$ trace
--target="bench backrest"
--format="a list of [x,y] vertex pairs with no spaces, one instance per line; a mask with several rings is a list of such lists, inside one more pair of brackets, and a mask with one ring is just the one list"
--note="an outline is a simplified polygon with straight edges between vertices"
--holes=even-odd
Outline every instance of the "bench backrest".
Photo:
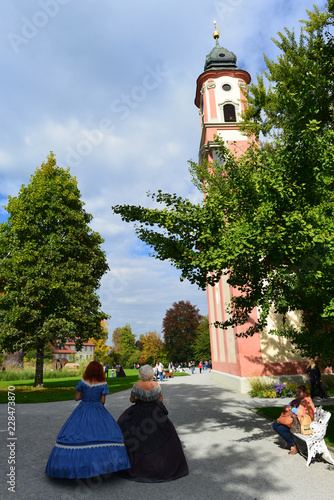
[[331,413],[329,412],[324,411],[321,406],[315,408],[314,420],[311,425],[311,427],[313,431],[312,437],[318,439],[323,439],[326,433],[327,428],[329,420],[331,416]]

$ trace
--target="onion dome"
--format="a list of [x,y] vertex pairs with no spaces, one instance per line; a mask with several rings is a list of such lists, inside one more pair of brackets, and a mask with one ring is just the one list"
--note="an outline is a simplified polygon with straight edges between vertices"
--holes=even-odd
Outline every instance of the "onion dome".
[[216,41],[216,45],[206,57],[204,71],[212,70],[229,69],[238,69],[236,64],[237,58],[235,54],[225,48],[220,46],[218,41],[219,37],[219,27],[216,26],[216,22],[214,20],[215,29],[213,33],[213,37]]

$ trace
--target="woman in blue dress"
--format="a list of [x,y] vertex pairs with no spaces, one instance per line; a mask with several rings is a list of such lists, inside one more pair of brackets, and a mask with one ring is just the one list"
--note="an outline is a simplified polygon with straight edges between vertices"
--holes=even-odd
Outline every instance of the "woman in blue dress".
[[81,380],[76,387],[77,391],[75,397],[76,401],[82,400],[67,420],[57,436],[55,445],[49,457],[45,471],[48,476],[59,478],[90,478],[129,468],[130,464],[124,444],[122,432],[113,417],[104,406],[106,396],[109,392],[102,366],[98,361],[91,361],[87,367]]

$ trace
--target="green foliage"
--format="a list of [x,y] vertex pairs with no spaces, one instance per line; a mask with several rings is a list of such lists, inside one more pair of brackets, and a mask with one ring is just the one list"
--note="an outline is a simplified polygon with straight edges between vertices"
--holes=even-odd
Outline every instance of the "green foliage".
[[100,302],[96,293],[103,275],[108,269],[105,253],[100,247],[103,241],[99,234],[91,230],[88,225],[93,217],[84,210],[76,180],[68,171],[58,167],[54,156],[51,152],[46,163],[36,170],[27,186],[22,186],[17,197],[9,197],[6,208],[9,214],[8,221],[0,225],[0,327],[0,347],[9,352],[33,349],[37,351],[36,377],[35,384],[41,384],[43,380],[43,355],[45,346],[50,342],[54,345],[63,345],[68,338],[75,339],[78,350],[89,337],[99,338],[104,335],[101,323],[108,316],[100,310]]
[[135,349],[126,360],[126,361],[124,364],[122,363],[123,366],[125,366],[125,368],[133,368],[134,364],[139,364],[140,358],[142,353],[141,352],[139,349]]
[[193,352],[197,360],[207,360],[211,359],[210,331],[209,330],[209,321],[207,316],[201,318],[200,324],[196,330],[196,334],[195,339],[193,345]]
[[[26,353],[24,357],[24,361],[28,361],[31,362],[36,363],[37,351],[36,349],[29,349]],[[53,350],[52,346],[49,342],[46,346],[45,344],[43,359],[44,357],[44,360],[52,360],[53,358]]]
[[296,389],[297,385],[293,383],[269,382],[260,378],[249,378],[249,383],[251,388],[249,392],[251,397],[268,398],[272,399],[281,398],[290,398],[292,399],[296,397]]
[[[35,376],[35,367],[31,366],[29,367],[25,367],[22,369],[8,369],[0,373],[0,381],[8,381],[29,380],[33,380]],[[44,378],[47,379],[59,378],[72,377],[77,377],[82,375],[84,371],[82,368],[78,369],[69,369],[63,368],[62,370],[48,369],[44,371]]]
[[[220,163],[189,163],[194,184],[205,193],[205,201],[196,205],[175,195],[159,193],[151,198],[162,207],[148,208],[125,205],[112,207],[126,222],[137,222],[136,232],[139,238],[152,247],[156,258],[170,261],[181,273],[181,279],[186,279],[202,288],[217,283],[223,273],[236,291],[232,299],[229,319],[219,326],[223,328],[246,324],[252,310],[258,306],[261,313],[258,321],[250,326],[242,335],[252,335],[266,327],[270,308],[283,315],[283,323],[276,333],[290,339],[298,353],[306,357],[320,356],[322,366],[334,363],[334,130],[333,126],[334,58],[333,24],[334,1],[330,0],[323,13],[316,9],[305,22],[299,41],[292,32],[285,30],[275,42],[281,52],[276,62],[265,59],[268,69],[249,90],[246,96],[248,103],[243,129],[249,134],[249,147],[245,153],[237,157],[219,139]],[[286,313],[291,310],[302,310],[303,328],[285,323]],[[250,139],[266,135],[270,141],[262,145]],[[265,77],[269,82],[269,88],[265,84]]]
[[[44,387],[33,387],[33,380],[25,381],[15,380],[15,399],[16,403],[37,403],[74,400],[75,387],[79,381],[83,372],[78,377],[67,377],[65,376],[52,380],[48,378],[45,379]],[[107,382],[109,387],[110,394],[130,389],[135,382],[138,381],[138,371],[133,369],[131,370],[125,370],[126,377],[108,378]],[[8,385],[14,385],[7,382],[0,382],[0,403],[7,403],[8,399],[8,395],[7,391]]]
[[119,343],[119,347],[120,353],[121,351],[123,355],[125,354],[132,353],[135,349],[135,336],[136,335],[132,334],[132,330],[129,324],[126,324],[122,329],[121,327]]
[[120,362],[120,357],[119,353],[113,350],[111,350],[110,352],[109,350],[107,361],[109,363],[110,367],[114,366]]
[[[119,360],[121,365],[125,367],[130,367],[130,359],[135,351],[135,336],[132,332],[131,325],[127,324],[120,329],[118,337],[118,346]],[[138,362],[133,360],[132,367],[134,362]],[[139,360],[140,355],[137,359]]]

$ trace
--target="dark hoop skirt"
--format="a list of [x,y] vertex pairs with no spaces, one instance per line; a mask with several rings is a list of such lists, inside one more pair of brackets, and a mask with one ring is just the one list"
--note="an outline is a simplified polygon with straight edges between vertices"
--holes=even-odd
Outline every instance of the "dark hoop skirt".
[[140,482],[162,482],[174,480],[184,476],[188,475],[189,471],[180,440],[172,423],[167,416],[167,411],[163,404],[152,401],[148,402],[139,400],[129,408],[118,418],[118,423],[123,433],[124,441],[130,462],[132,468],[119,472],[120,476],[127,479]]

